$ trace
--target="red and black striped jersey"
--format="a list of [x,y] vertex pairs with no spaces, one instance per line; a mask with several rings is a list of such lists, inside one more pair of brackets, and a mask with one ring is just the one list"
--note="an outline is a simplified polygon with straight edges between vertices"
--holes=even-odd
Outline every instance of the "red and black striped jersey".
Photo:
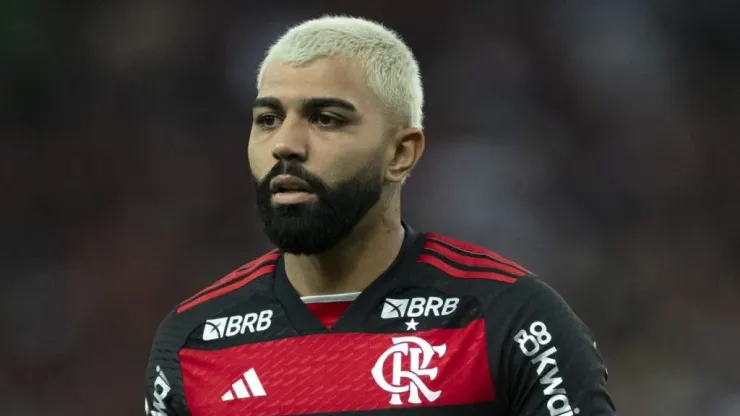
[[145,411],[147,416],[186,415],[196,416],[342,414],[530,416],[615,415],[614,406],[605,388],[607,372],[590,331],[555,291],[521,266],[489,250],[435,234],[416,233],[407,227],[403,246],[394,264],[350,303],[344,302],[334,319],[322,320],[300,297],[286,278],[281,251],[273,251],[243,266],[178,305],[166,317],[156,332],[148,365]]

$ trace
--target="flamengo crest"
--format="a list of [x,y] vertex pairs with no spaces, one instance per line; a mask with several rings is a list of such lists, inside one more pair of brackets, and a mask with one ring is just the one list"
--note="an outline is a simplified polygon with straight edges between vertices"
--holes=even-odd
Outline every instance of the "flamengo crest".
[[[443,357],[446,351],[446,345],[433,346],[423,339],[412,336],[392,338],[393,346],[386,350],[378,359],[371,372],[377,384],[384,390],[391,394],[390,405],[402,405],[403,401],[401,397],[402,393],[408,393],[408,404],[421,404],[420,392],[430,403],[436,401],[441,395],[441,391],[432,391],[425,383],[423,377],[433,381],[436,377],[439,370],[435,367],[429,367],[433,356]],[[383,372],[385,363],[391,359],[392,367],[390,381]]]

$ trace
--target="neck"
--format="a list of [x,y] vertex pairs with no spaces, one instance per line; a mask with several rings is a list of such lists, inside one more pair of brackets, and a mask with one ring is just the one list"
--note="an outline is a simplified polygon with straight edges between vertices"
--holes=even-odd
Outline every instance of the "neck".
[[284,257],[285,268],[288,279],[301,297],[363,291],[368,286],[392,264],[399,252],[403,243],[404,231],[399,215],[384,215],[374,218],[372,212],[346,237],[332,249],[316,255],[302,256],[286,253]]

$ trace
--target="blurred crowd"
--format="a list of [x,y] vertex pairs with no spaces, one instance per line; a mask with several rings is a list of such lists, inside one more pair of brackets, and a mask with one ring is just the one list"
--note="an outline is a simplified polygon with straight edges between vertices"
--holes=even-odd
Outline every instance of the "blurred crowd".
[[171,306],[269,248],[253,207],[253,190],[246,157],[256,70],[267,46],[291,24],[326,13],[348,13],[378,20],[401,33],[418,57],[425,81],[427,152],[404,191],[405,218],[415,229],[443,233],[488,247],[523,264],[558,290],[591,328],[610,370],[609,386],[621,415],[740,416],[740,260],[740,163],[740,2],[715,0],[493,1],[432,5],[423,1],[202,2],[171,0],[130,0],[123,2],[5,0],[0,3],[0,319],[4,333],[0,345],[0,414],[12,416],[141,414],[146,359],[155,328]]

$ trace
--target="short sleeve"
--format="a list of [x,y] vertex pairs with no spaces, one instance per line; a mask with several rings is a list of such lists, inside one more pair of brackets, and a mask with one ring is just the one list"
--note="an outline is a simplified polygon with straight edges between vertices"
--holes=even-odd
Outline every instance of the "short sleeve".
[[144,407],[146,416],[185,416],[189,414],[185,400],[178,351],[180,342],[173,324],[173,318],[174,312],[170,312],[159,326],[155,335],[150,352],[147,368],[145,399]]
[[552,288],[537,278],[529,276],[520,280],[507,290],[509,298],[513,300],[502,349],[502,374],[511,414],[519,416],[562,416],[585,415],[593,416],[616,415],[615,407],[606,389],[608,373],[590,331],[565,302]]

